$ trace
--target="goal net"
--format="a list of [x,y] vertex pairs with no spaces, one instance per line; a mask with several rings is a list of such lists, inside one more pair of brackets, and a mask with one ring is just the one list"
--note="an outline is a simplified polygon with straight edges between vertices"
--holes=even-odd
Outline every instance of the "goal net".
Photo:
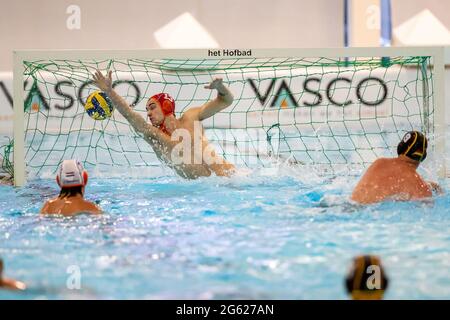
[[[92,74],[97,68],[103,72],[112,71],[114,89],[138,112],[146,118],[145,105],[149,97],[160,92],[167,92],[176,100],[176,117],[180,116],[189,108],[199,106],[216,97],[217,91],[203,88],[215,77],[221,77],[235,97],[232,105],[203,122],[206,136],[220,155],[238,167],[264,167],[284,164],[308,166],[322,173],[357,173],[380,156],[394,156],[397,143],[407,130],[422,130],[430,139],[430,147],[434,148],[435,127],[440,120],[436,105],[436,58],[432,54],[386,51],[379,48],[374,54],[369,50],[292,50],[252,51],[250,56],[208,56],[208,50],[115,52],[28,52],[16,54],[15,77],[15,87],[23,85],[15,96],[16,116],[15,120],[14,167],[15,173],[28,179],[53,177],[59,164],[65,159],[78,158],[88,169],[105,176],[150,176],[163,166],[151,148],[117,111],[107,120],[94,120],[85,112],[84,105],[89,94],[98,89],[92,84]],[[4,146],[9,151],[2,163],[11,163],[12,155],[10,146]]]

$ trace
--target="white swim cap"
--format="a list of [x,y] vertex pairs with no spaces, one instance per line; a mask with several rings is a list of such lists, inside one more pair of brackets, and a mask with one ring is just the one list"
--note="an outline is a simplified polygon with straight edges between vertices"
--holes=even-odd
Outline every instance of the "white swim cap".
[[79,161],[75,160],[64,160],[61,165],[57,173],[56,181],[61,188],[65,188],[74,187],[84,186],[87,184],[88,176],[87,171],[85,171],[82,165]]

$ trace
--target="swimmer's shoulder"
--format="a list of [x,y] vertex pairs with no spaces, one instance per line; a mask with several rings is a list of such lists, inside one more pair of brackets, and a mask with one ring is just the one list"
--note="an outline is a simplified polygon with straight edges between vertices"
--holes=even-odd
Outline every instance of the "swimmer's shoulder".
[[83,207],[83,211],[85,211],[91,214],[102,214],[103,212],[99,206],[92,202],[85,200],[84,199]]
[[393,163],[395,159],[391,158],[387,158],[383,157],[381,158],[379,158],[373,163],[376,164],[377,166],[389,164]]
[[48,199],[44,204],[40,211],[40,214],[49,214],[53,213],[54,210],[53,209],[56,203],[57,204],[60,200],[57,196],[56,198]]
[[388,166],[392,165],[393,163],[391,158],[378,158],[370,166],[368,171],[377,171],[383,169],[384,169]]
[[189,121],[198,120],[200,111],[201,111],[201,107],[192,107],[184,112],[180,118],[179,120],[182,121]]

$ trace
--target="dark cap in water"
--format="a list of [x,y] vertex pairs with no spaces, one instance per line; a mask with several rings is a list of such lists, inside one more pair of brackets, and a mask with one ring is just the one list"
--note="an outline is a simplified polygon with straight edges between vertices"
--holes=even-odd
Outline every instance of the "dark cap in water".
[[427,148],[428,144],[427,139],[423,133],[416,131],[410,131],[405,134],[403,138],[398,145],[397,150],[398,155],[404,155],[412,159],[420,162],[424,161],[427,155]]

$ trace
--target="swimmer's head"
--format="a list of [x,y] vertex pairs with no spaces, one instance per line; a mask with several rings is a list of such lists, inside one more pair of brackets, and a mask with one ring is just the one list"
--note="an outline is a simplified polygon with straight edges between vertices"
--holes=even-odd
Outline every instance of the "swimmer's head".
[[173,98],[169,94],[165,93],[159,93],[149,98],[149,99],[146,105],[147,115],[150,120],[154,126],[159,127],[163,124],[166,117],[170,115],[174,115],[175,109],[175,102]]
[[358,256],[353,259],[353,264],[345,280],[345,284],[347,291],[353,300],[382,300],[384,293],[388,286],[388,279],[385,273],[379,257],[371,255],[364,255],[362,256]]
[[428,144],[427,139],[421,132],[415,131],[410,131],[405,134],[403,138],[400,142],[397,147],[397,151],[398,155],[404,155],[413,160],[420,162],[424,161],[427,155],[427,148]]
[[60,166],[57,173],[56,180],[61,189],[64,189],[80,187],[85,187],[88,181],[88,174],[86,170],[85,170],[80,162],[72,159],[73,160],[64,160]]

